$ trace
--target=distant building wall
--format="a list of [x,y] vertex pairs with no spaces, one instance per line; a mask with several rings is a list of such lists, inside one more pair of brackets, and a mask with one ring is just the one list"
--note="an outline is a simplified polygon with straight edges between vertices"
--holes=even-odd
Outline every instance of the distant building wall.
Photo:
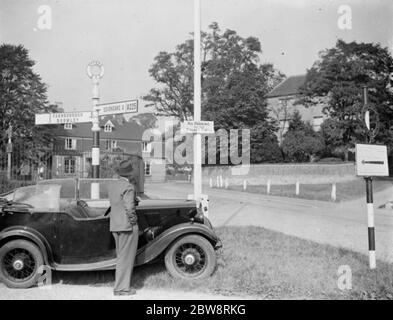
[[276,97],[268,99],[268,104],[269,114],[272,118],[277,120],[279,123],[279,130],[277,131],[277,135],[280,143],[282,142],[283,136],[286,132],[288,130],[289,122],[295,110],[298,110],[302,118],[302,120],[310,123],[315,131],[319,130],[322,123],[327,117],[322,111],[325,105],[321,103],[314,106],[308,107],[303,106],[305,105],[294,104],[297,98],[296,96],[290,96],[286,97]]

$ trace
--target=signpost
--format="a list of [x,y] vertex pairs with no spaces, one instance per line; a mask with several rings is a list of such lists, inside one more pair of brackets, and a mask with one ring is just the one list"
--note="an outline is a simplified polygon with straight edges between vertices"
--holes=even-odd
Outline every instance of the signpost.
[[87,111],[84,111],[80,112],[76,112],[58,113],[36,114],[35,117],[35,125],[51,124],[55,124],[76,123],[82,123],[91,122],[92,120],[92,112]]
[[134,113],[138,112],[138,100],[129,100],[127,101],[110,103],[108,104],[98,104],[97,107],[100,116],[109,115],[128,113]]
[[[100,152],[100,147],[99,149],[100,141],[100,131],[99,120],[98,107],[97,107],[99,100],[99,80],[103,77],[104,73],[104,69],[102,64],[98,61],[91,61],[87,66],[86,72],[88,76],[92,81],[93,86],[92,91],[92,104],[93,108],[92,115],[92,129],[93,133],[92,156],[92,178],[99,178]],[[91,199],[99,199],[99,183],[94,181],[91,185]],[[93,73],[93,69],[99,70],[97,71],[99,72]]]
[[[194,69],[194,118],[193,120],[197,122],[201,120],[201,19],[200,15],[201,11],[200,4],[201,0],[194,0]],[[193,138],[194,154],[194,198],[198,206],[200,205],[202,190],[202,180],[201,159],[202,155],[201,148],[201,133],[196,133]]]
[[356,166],[357,176],[363,176],[366,183],[366,199],[367,205],[368,227],[369,257],[369,265],[370,269],[376,269],[375,244],[374,210],[373,203],[372,176],[388,176],[387,147],[382,145],[356,144]]
[[[387,154],[387,147],[383,145],[363,144],[356,144],[355,155],[356,153],[356,172],[357,176],[363,176],[366,183],[366,199],[367,205],[368,227],[369,259],[369,265],[370,269],[376,269],[375,243],[374,210],[373,203],[372,176],[389,176]],[[366,142],[371,143],[377,134],[379,127],[379,118],[376,109],[368,104],[368,87],[363,87],[363,109],[366,134]],[[370,111],[374,111],[374,127],[371,126],[370,115]]]
[[214,122],[212,121],[185,121],[181,123],[181,133],[183,134],[187,133],[200,134],[207,134],[214,133]]
[[[86,71],[88,76],[92,81],[93,86],[92,91],[92,99],[93,111],[80,111],[61,113],[57,113],[35,114],[35,124],[38,125],[54,124],[77,123],[92,123],[93,138],[92,153],[92,174],[93,178],[99,178],[100,152],[100,139],[99,135],[100,131],[99,120],[100,116],[129,113],[134,113],[138,111],[138,100],[130,100],[105,104],[98,104],[99,100],[99,81],[104,75],[103,64],[97,61],[93,61],[88,64]],[[99,182],[92,182],[91,187],[91,199],[99,199],[100,190],[99,189]],[[96,68],[96,72],[92,71]]]
[[7,131],[8,141],[6,149],[7,155],[7,176],[8,182],[11,178],[11,166],[12,148],[13,150],[12,141],[12,125],[10,125]]

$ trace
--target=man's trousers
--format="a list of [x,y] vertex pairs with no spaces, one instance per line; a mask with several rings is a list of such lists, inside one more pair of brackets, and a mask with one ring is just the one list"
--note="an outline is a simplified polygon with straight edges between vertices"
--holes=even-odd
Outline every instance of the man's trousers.
[[112,232],[115,240],[117,260],[116,261],[116,268],[115,281],[114,292],[126,292],[130,291],[131,282],[131,278],[138,244],[138,226],[134,224],[132,231]]

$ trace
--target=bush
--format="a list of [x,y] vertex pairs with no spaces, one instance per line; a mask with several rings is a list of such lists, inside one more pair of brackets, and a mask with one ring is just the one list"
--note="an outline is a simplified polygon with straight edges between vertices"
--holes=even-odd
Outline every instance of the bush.
[[24,186],[35,184],[34,182],[30,181],[9,180],[8,181],[4,175],[0,175],[0,194],[2,194],[17,188]]
[[260,143],[254,143],[251,147],[251,163],[264,163],[262,162],[275,163],[282,162],[283,158],[282,153],[277,140],[276,136],[268,136],[263,139]]

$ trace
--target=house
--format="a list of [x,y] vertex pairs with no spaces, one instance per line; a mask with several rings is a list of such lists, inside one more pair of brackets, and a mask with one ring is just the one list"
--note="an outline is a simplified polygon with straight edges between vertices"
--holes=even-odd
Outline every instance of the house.
[[318,104],[308,108],[302,105],[294,105],[294,103],[299,96],[299,88],[304,84],[306,76],[305,75],[289,76],[279,84],[267,95],[268,107],[271,117],[279,121],[279,129],[277,133],[280,144],[281,143],[284,135],[288,128],[289,122],[294,111],[297,110],[300,112],[303,121],[307,121],[311,123],[315,131],[319,130],[322,123],[327,117],[322,111],[324,104]]
[[[123,116],[106,116],[100,118],[100,177],[105,178],[112,177],[117,163],[131,155],[142,157],[144,162],[145,181],[165,181],[165,162],[161,159],[156,159],[151,151],[151,142],[142,140],[144,128],[135,121],[126,121]],[[51,168],[52,178],[61,177],[74,176],[87,178],[91,176],[92,157],[91,153],[92,145],[92,138],[91,123],[67,123],[59,125],[59,133],[54,143],[52,158],[50,164]]]

